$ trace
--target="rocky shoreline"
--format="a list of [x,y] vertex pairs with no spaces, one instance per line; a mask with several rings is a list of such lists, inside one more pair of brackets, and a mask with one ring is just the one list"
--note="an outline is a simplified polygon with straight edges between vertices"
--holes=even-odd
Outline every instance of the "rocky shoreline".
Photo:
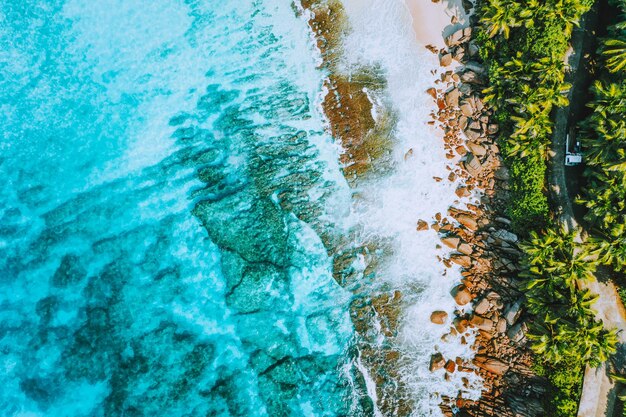
[[[431,358],[431,372],[443,368],[448,372],[477,372],[484,380],[483,392],[479,401],[470,401],[463,398],[461,392],[457,398],[445,400],[441,407],[445,415],[476,416],[540,416],[544,414],[543,403],[547,388],[547,381],[532,371],[533,357],[526,335],[528,327],[524,310],[523,281],[518,278],[518,264],[522,253],[518,246],[519,239],[510,229],[511,221],[504,216],[508,192],[508,172],[502,161],[497,144],[498,125],[492,121],[493,112],[483,101],[481,93],[487,82],[484,68],[479,61],[478,48],[471,39],[472,27],[459,30],[444,40],[447,48],[440,50],[428,45],[431,51],[439,55],[441,74],[436,86],[427,91],[434,99],[437,110],[431,123],[443,129],[447,158],[459,161],[450,167],[449,181],[462,181],[456,192],[459,197],[477,197],[475,204],[467,204],[462,207],[450,207],[447,214],[439,214],[430,226],[439,232],[442,244],[452,249],[453,253],[443,261],[446,266],[459,265],[462,269],[463,280],[451,293],[459,306],[473,305],[472,313],[467,313],[462,308],[456,311],[450,334],[465,334],[470,327],[477,330],[476,340],[472,348],[477,353],[472,363],[464,363],[458,358],[445,358],[437,352]],[[434,311],[431,317],[433,323],[443,324],[442,312]],[[428,222],[422,221],[417,226],[418,231],[429,227]],[[447,69],[456,60],[460,65],[453,70]]]
[[[445,266],[459,265],[462,270],[462,282],[450,293],[460,307],[456,312],[448,335],[465,335],[460,342],[468,343],[470,329],[475,329],[474,360],[470,363],[458,358],[447,358],[435,352],[430,359],[430,371],[445,369],[444,379],[454,372],[478,373],[484,381],[482,396],[476,401],[465,399],[460,391],[456,398],[445,398],[440,407],[445,415],[473,416],[532,417],[544,415],[543,403],[548,383],[532,371],[533,355],[525,335],[528,327],[523,305],[523,282],[518,278],[520,253],[518,238],[510,229],[511,221],[504,216],[508,193],[508,173],[502,162],[497,143],[498,125],[492,121],[493,112],[482,100],[481,92],[487,83],[486,72],[478,57],[478,48],[472,40],[472,26],[454,33],[445,40],[446,49],[439,50],[429,44],[428,49],[438,55],[441,67],[436,85],[427,91],[435,103],[430,124],[442,129],[446,156],[450,162],[448,178],[435,178],[436,181],[449,181],[461,184],[455,191],[460,200],[473,202],[449,208],[448,213],[438,213],[432,221],[420,220],[417,225],[417,232],[431,228],[439,233],[442,245],[452,249],[452,255],[441,260]],[[346,177],[353,185],[382,163],[379,158],[390,145],[385,139],[392,128],[391,117],[376,121],[372,116],[372,105],[363,87],[384,89],[384,82],[364,67],[360,77],[349,78],[342,76],[336,65],[342,49],[340,39],[347,25],[340,0],[301,0],[301,5],[322,56],[323,66],[329,70],[322,107],[329,121],[329,131],[341,142],[344,152],[342,156]],[[352,321],[359,336],[359,358],[376,384],[377,406],[383,415],[408,416],[413,413],[410,397],[397,372],[402,355],[390,344],[376,345],[369,330],[373,319],[377,317],[382,326],[380,334],[391,341],[399,332],[402,296],[398,290],[357,295],[351,306]],[[375,267],[375,242],[371,247],[355,248],[345,243],[329,245],[335,253],[334,278],[345,288],[351,287],[355,278],[349,267],[357,256],[366,256],[368,268]],[[445,311],[433,311],[431,322],[442,325],[449,321]],[[463,307],[471,307],[468,313]]]

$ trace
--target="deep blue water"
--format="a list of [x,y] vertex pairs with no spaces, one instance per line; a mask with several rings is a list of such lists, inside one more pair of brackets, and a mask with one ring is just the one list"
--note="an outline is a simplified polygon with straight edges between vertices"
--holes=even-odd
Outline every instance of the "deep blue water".
[[332,262],[320,237],[338,235],[350,194],[337,166],[335,151],[316,106],[323,75],[317,68],[307,26],[287,0],[5,0],[0,3],[0,303],[0,416],[332,416],[359,415],[348,370],[353,329],[347,312],[349,297],[332,279]]

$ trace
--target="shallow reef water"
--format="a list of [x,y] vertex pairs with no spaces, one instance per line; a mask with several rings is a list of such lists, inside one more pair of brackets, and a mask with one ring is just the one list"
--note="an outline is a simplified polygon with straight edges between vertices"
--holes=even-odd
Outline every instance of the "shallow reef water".
[[333,416],[361,414],[349,370],[353,330],[348,314],[349,295],[333,281],[331,259],[320,235],[330,240],[349,213],[350,192],[338,166],[338,151],[325,130],[318,104],[324,74],[316,68],[315,50],[306,24],[286,1],[6,0],[0,8],[0,216],[0,416]]
[[[0,4],[0,380],[0,417],[121,416],[301,417],[441,416],[440,402],[462,391],[472,398],[481,393],[478,378],[456,373],[446,380],[443,371],[429,372],[429,360],[433,351],[470,360],[470,346],[441,338],[450,328],[429,322],[434,308],[452,314],[456,307],[449,291],[461,279],[458,269],[446,270],[439,259],[447,255],[433,229],[416,233],[418,220],[430,221],[456,202],[455,183],[436,180],[449,174],[441,136],[427,124],[433,104],[425,89],[433,85],[437,58],[415,43],[409,11],[401,0],[351,0],[319,2],[333,10],[345,9],[332,42],[336,47],[332,66],[309,26],[312,11],[291,0],[3,0]],[[362,131],[378,128],[363,144],[367,152],[356,156],[348,144],[330,136],[358,126],[342,120],[341,100],[323,100],[338,91],[354,95],[358,114],[372,114]],[[361,157],[370,170],[360,174],[346,162]],[[338,90],[327,87],[334,76]]]

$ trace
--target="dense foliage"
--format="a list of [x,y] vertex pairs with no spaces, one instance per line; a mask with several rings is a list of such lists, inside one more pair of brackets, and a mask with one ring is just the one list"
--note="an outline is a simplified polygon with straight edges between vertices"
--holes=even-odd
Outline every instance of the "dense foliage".
[[[614,225],[614,218],[622,213],[626,195],[625,178],[614,174],[626,168],[623,158],[626,150],[617,137],[610,147],[598,141],[593,148],[587,140],[588,154],[605,163],[604,154],[614,157],[605,169],[589,174],[590,181],[602,182],[602,187],[589,186],[595,195],[587,194],[585,202],[590,208],[590,216],[596,216],[609,226],[603,233],[613,236],[613,240],[593,239],[588,243],[577,242],[576,234],[549,228],[549,211],[545,188],[546,159],[548,154],[553,125],[551,118],[554,108],[568,104],[566,95],[570,87],[565,81],[564,59],[572,30],[582,15],[593,5],[593,0],[482,0],[478,10],[481,26],[478,35],[482,58],[488,66],[490,85],[485,91],[486,99],[495,109],[501,128],[500,146],[510,173],[511,202],[508,210],[516,230],[531,235],[523,246],[525,254],[523,264],[524,276],[527,280],[527,305],[534,318],[528,337],[537,356],[536,371],[548,378],[552,386],[550,416],[573,417],[577,414],[584,367],[598,365],[614,353],[617,341],[615,332],[605,330],[601,321],[596,320],[592,306],[597,297],[584,287],[584,283],[593,279],[596,266],[600,263],[614,264],[626,258],[626,243],[618,241],[624,229]],[[594,131],[602,125],[602,131],[621,138],[626,130],[626,120],[620,112],[626,109],[626,97],[621,86],[598,98],[596,125],[589,128]],[[610,69],[615,72],[626,69],[626,37],[606,43],[604,53],[609,59]],[[610,110],[602,103],[608,100],[617,108]],[[602,95],[604,86],[598,85],[596,90]]]
[[585,365],[597,366],[615,352],[617,340],[615,332],[605,330],[602,322],[596,319],[592,306],[598,297],[583,287],[584,283],[593,280],[597,263],[588,250],[588,245],[576,241],[577,232],[567,233],[553,229],[549,229],[543,233],[532,232],[530,238],[522,247],[525,254],[523,262],[524,276],[527,280],[527,304],[529,311],[536,316],[528,336],[533,342],[533,349],[541,359],[539,367],[554,387],[552,402],[554,416],[569,417],[576,415],[580,393],[583,370]]
[[[588,210],[586,219],[593,227],[594,236],[591,240],[595,246],[595,251],[602,263],[612,267],[615,271],[622,272],[626,271],[626,18],[623,21],[609,28],[609,39],[604,40],[601,47],[601,53],[606,58],[605,65],[606,70],[594,84],[593,89],[594,100],[590,105],[592,113],[583,124],[583,133],[581,137],[587,168],[585,172],[587,183],[580,201]],[[626,12],[626,2],[620,1],[615,3]]]
[[566,94],[570,86],[564,82],[564,59],[572,29],[582,15],[593,4],[593,0],[483,0],[477,12],[482,26],[477,38],[481,48],[481,56],[488,66],[490,86],[485,92],[486,98],[496,110],[497,117],[502,127],[501,146],[511,173],[511,187],[512,195],[509,213],[517,231],[525,231],[547,223],[549,212],[545,189],[546,158],[553,126],[550,117],[553,107],[567,104]]

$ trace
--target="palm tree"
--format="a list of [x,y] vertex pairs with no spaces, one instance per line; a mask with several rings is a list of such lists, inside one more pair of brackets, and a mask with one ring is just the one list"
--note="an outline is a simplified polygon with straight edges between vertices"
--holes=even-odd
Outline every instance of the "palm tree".
[[578,26],[580,17],[587,11],[589,10],[589,6],[584,5],[580,0],[552,0],[544,3],[543,12],[543,17],[547,19],[558,19],[564,22],[565,26],[565,33],[568,37],[574,26]]
[[559,85],[564,82],[565,74],[565,65],[563,60],[550,57],[544,57],[530,65],[534,75],[535,75],[542,85],[549,84]]
[[602,322],[592,318],[586,318],[581,322],[563,318],[552,318],[547,315],[542,324],[534,324],[527,337],[532,341],[532,348],[535,353],[542,355],[543,359],[555,365],[566,361],[575,363],[588,364],[593,367],[597,367],[603,362],[607,360],[610,355],[616,352],[617,338],[615,330],[608,331],[604,330]]
[[609,71],[614,73],[623,70],[626,66],[626,42],[620,39],[609,39],[604,42],[602,54],[607,57],[606,66]]
[[614,226],[609,236],[592,238],[589,242],[595,245],[595,249],[594,253],[597,254],[600,262],[606,265],[610,265],[617,271],[622,271],[626,270],[626,235],[618,235],[618,233],[626,228],[623,222]]
[[579,291],[573,291],[570,298],[571,304],[568,309],[567,316],[576,317],[594,317],[597,312],[590,307],[597,301],[599,297],[597,294],[593,294],[589,289],[584,289]]
[[520,5],[517,1],[503,0],[489,0],[483,7],[483,13],[480,21],[485,27],[489,37],[493,37],[501,33],[507,40],[509,36],[511,27],[512,28],[521,26],[520,15]]

